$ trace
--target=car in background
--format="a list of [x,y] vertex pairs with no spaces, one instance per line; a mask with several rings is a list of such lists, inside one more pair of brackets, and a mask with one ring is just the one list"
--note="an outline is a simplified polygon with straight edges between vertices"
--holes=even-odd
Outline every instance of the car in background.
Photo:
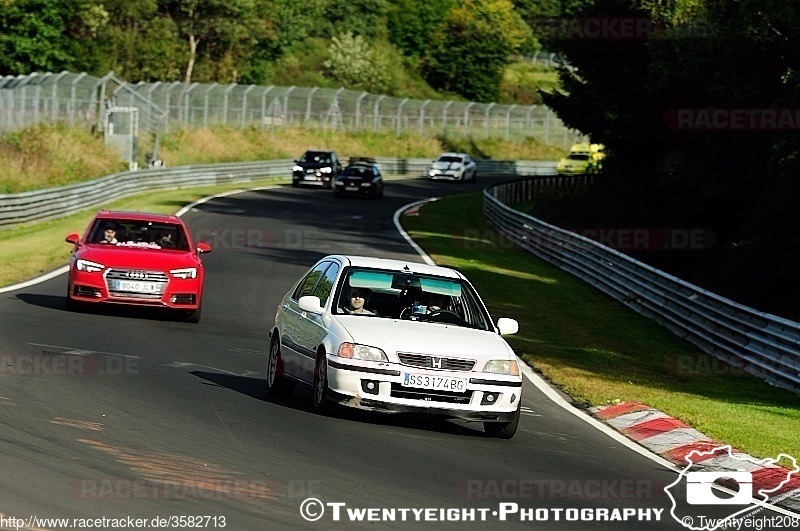
[[333,192],[334,196],[339,196],[349,194],[355,194],[368,197],[374,199],[379,199],[383,197],[384,189],[384,184],[381,172],[374,159],[362,157],[351,158],[348,166],[344,168],[335,181]]
[[442,153],[437,160],[433,161],[427,173],[428,178],[432,180],[444,180],[465,181],[469,180],[473,181],[477,179],[477,164],[467,153],[459,153],[449,152],[447,153]]
[[342,169],[342,165],[337,155],[334,151],[322,151],[308,150],[300,158],[294,161],[294,165],[292,169],[292,186],[297,187],[303,185],[321,186],[327,188],[332,188],[336,178]]
[[211,248],[206,242],[195,243],[183,221],[177,216],[135,212],[99,211],[81,237],[78,233],[67,235],[66,241],[74,246],[69,265],[66,305],[68,309],[75,310],[95,304],[117,304],[133,306],[164,308],[181,312],[187,321],[197,323],[200,319],[203,295],[204,269],[200,254],[211,252]]
[[389,413],[408,412],[482,423],[487,436],[508,439],[516,433],[520,417],[522,378],[516,355],[502,335],[517,333],[518,325],[515,319],[501,318],[494,322],[477,292],[462,274],[453,269],[407,261],[358,256],[331,255],[317,261],[289,290],[279,303],[270,333],[266,378],[268,394],[287,397],[298,384],[311,387],[314,411],[322,411],[333,402],[357,408]]
[[556,167],[556,172],[560,175],[576,175],[601,173],[602,167],[602,163],[605,156],[604,146],[600,144],[579,143],[572,146],[570,152],[566,158],[562,158],[558,163]]

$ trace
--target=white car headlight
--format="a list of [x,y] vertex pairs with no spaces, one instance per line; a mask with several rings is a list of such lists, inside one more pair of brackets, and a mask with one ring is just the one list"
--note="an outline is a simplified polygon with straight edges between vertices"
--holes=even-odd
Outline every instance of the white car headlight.
[[489,360],[483,368],[483,372],[488,373],[510,375],[516,376],[520,374],[518,365],[515,360]]
[[322,173],[330,173],[332,172],[332,168],[328,167],[323,167],[322,169],[321,167],[319,171]]
[[304,169],[300,166],[298,165],[294,165],[292,169],[293,172],[302,172],[303,170]]
[[87,260],[79,259],[76,262],[76,269],[80,271],[90,272],[89,273],[102,271],[105,267],[103,264]]
[[188,268],[174,269],[170,270],[170,274],[177,278],[186,279],[192,279],[197,277],[197,268],[192,267]]
[[388,362],[386,355],[381,349],[365,345],[351,343],[345,342],[340,345],[337,355],[342,358],[355,359],[370,361],[381,361]]

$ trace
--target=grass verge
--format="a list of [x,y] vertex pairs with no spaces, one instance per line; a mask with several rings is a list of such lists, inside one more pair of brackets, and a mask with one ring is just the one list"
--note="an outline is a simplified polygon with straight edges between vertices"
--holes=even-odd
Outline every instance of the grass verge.
[[716,440],[726,443],[755,456],[776,457],[781,452],[800,457],[800,396],[771,386],[707,355],[654,322],[633,312],[582,281],[518,248],[498,235],[482,214],[482,193],[475,193],[446,198],[423,206],[416,217],[403,217],[403,226],[418,244],[439,264],[459,269],[476,285],[495,317],[508,316],[519,320],[521,332],[507,339],[518,355],[581,405],[592,406],[627,401],[641,401],[680,419]]

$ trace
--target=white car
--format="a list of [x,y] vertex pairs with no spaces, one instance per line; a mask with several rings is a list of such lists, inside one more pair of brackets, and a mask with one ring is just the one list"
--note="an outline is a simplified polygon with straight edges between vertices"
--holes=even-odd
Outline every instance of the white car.
[[473,180],[477,180],[477,166],[475,161],[466,153],[443,153],[431,165],[428,171],[428,177],[433,180],[443,179],[460,181]]
[[522,377],[515,353],[501,335],[517,333],[518,325],[515,319],[501,318],[495,324],[474,288],[463,275],[452,269],[412,262],[367,257],[331,255],[319,260],[287,293],[277,308],[274,327],[270,331],[270,346],[266,374],[268,393],[274,395],[289,395],[297,383],[311,386],[314,410],[321,411],[333,400],[347,406],[379,411],[423,413],[483,423],[485,432],[492,437],[511,438],[517,430],[520,414]]

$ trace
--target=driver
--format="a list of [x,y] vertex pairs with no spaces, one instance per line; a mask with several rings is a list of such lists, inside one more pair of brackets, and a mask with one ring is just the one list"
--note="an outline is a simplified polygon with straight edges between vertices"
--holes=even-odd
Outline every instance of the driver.
[[371,291],[367,288],[354,288],[350,291],[349,298],[349,304],[347,310],[350,314],[365,315],[375,315],[375,313],[365,308],[365,306],[368,302]]
[[425,292],[423,299],[426,310],[425,313],[429,314],[440,311],[446,307],[447,303],[447,297],[444,295],[433,293]]

